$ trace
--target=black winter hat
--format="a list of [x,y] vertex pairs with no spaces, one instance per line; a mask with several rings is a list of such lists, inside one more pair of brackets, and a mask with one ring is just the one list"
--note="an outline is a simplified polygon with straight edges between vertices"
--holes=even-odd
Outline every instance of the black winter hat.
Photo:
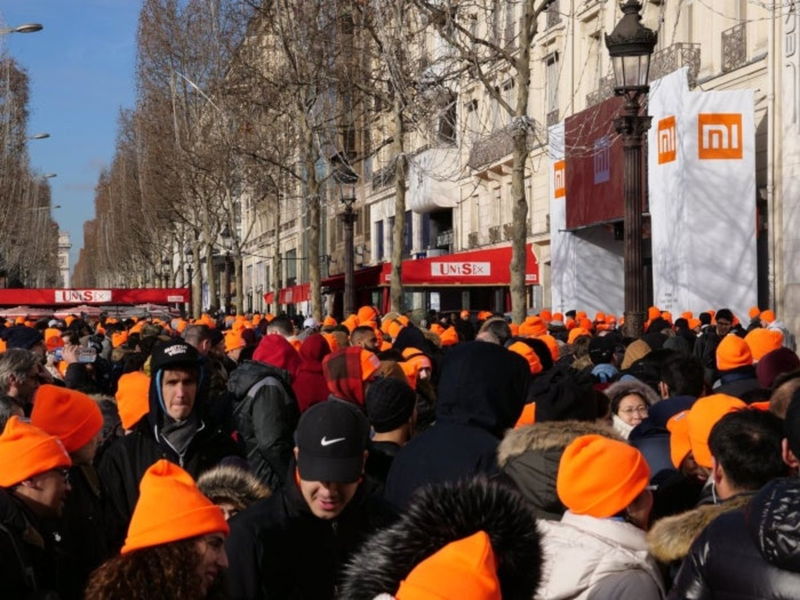
[[392,431],[410,420],[416,401],[415,393],[408,384],[397,379],[391,378],[384,378],[375,381],[368,386],[365,402],[366,413],[371,424],[376,433],[382,433]]
[[43,342],[43,337],[40,331],[24,325],[15,325],[3,331],[2,338],[6,341],[7,349],[18,348],[29,350],[38,343]]
[[200,358],[199,354],[195,348],[183,340],[173,340],[156,344],[152,350],[150,367],[151,373],[155,373],[159,370],[173,368],[198,368],[200,364]]
[[542,375],[534,381],[532,391],[536,404],[536,418],[537,422],[570,420],[593,421],[599,417],[599,409],[593,386],[592,376],[585,372],[580,372],[571,368],[560,366]]

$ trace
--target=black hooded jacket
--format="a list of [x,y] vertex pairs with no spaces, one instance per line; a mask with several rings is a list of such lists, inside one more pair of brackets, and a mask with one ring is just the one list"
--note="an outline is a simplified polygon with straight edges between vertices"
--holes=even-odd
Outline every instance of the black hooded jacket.
[[[320,519],[311,512],[295,483],[288,483],[270,497],[257,502],[231,520],[231,531],[226,543],[229,565],[228,577],[231,598],[238,600],[250,599],[269,600],[327,600],[333,598],[344,564],[370,533],[391,523],[395,516],[380,498],[372,495],[366,483],[362,483],[351,500],[337,518],[330,520]],[[294,463],[289,469],[294,472]]]
[[769,483],[742,509],[727,513],[714,520],[695,541],[677,576],[675,585],[667,598],[675,600],[786,600],[799,598],[800,590],[800,479],[794,477],[775,480]]
[[[235,426],[244,443],[251,470],[262,482],[274,491],[284,484],[294,445],[293,434],[299,419],[299,410],[287,371],[258,361],[246,361],[233,371],[228,382],[228,392],[232,397]],[[251,388],[263,381],[262,385],[250,393]]]
[[195,478],[228,456],[241,456],[240,446],[236,443],[229,429],[209,418],[207,400],[203,395],[204,386],[198,384],[198,392],[193,409],[200,418],[200,425],[183,454],[179,455],[160,433],[165,416],[159,399],[158,386],[161,377],[155,376],[151,380],[149,392],[150,412],[136,424],[130,434],[118,439],[109,446],[102,456],[98,470],[106,492],[106,518],[108,522],[109,548],[113,550],[120,547],[139,495],[139,484],[146,469],[160,459],[165,458],[179,465]]
[[445,357],[439,384],[435,425],[410,441],[395,457],[386,482],[385,497],[398,509],[405,507],[414,491],[425,484],[460,480],[482,473],[493,474],[497,472],[496,452],[500,439],[506,430],[514,425],[521,413],[526,397],[529,378],[529,367],[522,357],[498,345],[481,341],[456,345]]

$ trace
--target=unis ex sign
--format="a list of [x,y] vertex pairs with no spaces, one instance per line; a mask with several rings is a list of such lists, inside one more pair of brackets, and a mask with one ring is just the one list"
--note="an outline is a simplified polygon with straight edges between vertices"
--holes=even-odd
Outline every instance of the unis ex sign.
[[101,303],[110,303],[112,300],[112,290],[95,290],[89,289],[85,290],[77,289],[56,289],[54,292],[54,304],[61,304]]
[[491,262],[431,262],[431,277],[482,277],[491,276]]

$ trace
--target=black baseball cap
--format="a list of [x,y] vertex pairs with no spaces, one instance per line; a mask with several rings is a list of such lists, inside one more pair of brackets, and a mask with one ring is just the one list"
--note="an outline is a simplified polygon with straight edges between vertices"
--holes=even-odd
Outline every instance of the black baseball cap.
[[363,472],[364,453],[367,447],[369,436],[369,424],[366,417],[359,408],[349,402],[330,399],[314,405],[304,412],[300,419],[295,435],[298,452],[297,464],[301,479],[308,481],[319,481],[349,483],[357,481]]
[[152,373],[165,369],[190,368],[198,369],[200,362],[200,355],[194,347],[182,340],[173,340],[156,344],[152,350],[150,367]]

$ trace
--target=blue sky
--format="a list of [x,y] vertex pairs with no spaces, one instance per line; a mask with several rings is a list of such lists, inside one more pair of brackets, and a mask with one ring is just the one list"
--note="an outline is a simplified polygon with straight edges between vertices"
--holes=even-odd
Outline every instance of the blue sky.
[[5,35],[0,41],[11,55],[28,71],[31,87],[29,133],[49,132],[50,139],[30,141],[29,148],[33,169],[41,173],[57,173],[57,177],[50,180],[53,190],[53,203],[62,206],[52,213],[62,229],[70,233],[73,245],[72,262],[73,266],[82,243],[83,223],[94,215],[93,194],[100,170],[109,164],[113,156],[119,109],[132,107],[135,95],[134,77],[137,21],[142,0],[0,0],[0,19],[10,26],[33,22],[41,23],[45,28],[38,33]]

